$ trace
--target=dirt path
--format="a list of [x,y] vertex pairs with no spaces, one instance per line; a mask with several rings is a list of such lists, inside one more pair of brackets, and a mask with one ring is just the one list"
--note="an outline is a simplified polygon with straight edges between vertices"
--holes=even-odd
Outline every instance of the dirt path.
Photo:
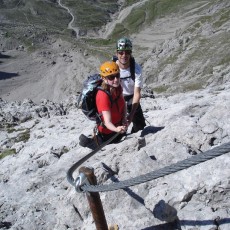
[[74,30],[77,36],[79,33],[79,29],[75,27],[72,26],[75,19],[74,15],[73,15],[68,7],[64,6],[61,2],[61,0],[58,0],[58,2],[59,6],[65,9],[66,11],[67,9],[67,12],[71,15],[72,19],[68,25],[68,29]]

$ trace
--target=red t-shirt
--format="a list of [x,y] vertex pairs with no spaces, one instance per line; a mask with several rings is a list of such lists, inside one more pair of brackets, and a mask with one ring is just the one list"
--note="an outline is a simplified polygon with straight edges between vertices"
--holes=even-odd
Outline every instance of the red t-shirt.
[[[98,90],[96,97],[96,103],[97,109],[99,114],[102,114],[102,111],[110,111],[111,113],[111,120],[114,125],[117,126],[122,124],[123,113],[125,104],[125,101],[123,96],[121,87],[117,87],[119,88],[115,88],[115,90],[112,95],[112,98],[113,102],[111,106],[111,101],[109,95],[105,92],[101,90]],[[109,134],[114,132],[100,125],[98,127],[99,132],[106,134]],[[102,120],[103,121],[104,121],[103,116],[101,116]],[[119,95],[119,99],[118,97]]]

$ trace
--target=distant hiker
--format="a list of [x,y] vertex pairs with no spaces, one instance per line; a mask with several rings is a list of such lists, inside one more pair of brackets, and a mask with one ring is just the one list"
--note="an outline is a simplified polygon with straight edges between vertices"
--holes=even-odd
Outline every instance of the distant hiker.
[[[120,73],[118,65],[112,61],[107,61],[101,65],[100,70],[100,74],[103,81],[101,87],[104,90],[98,90],[96,97],[96,104],[98,113],[101,114],[101,123],[97,125],[98,132],[97,136],[99,140],[103,142],[109,139],[116,133],[120,133],[116,139],[112,142],[118,142],[124,135],[127,129],[127,119],[126,117],[127,113],[126,106],[122,91],[122,88],[120,84]],[[105,92],[110,92],[108,93]]]
[[141,66],[137,64],[132,56],[132,42],[127,38],[121,38],[117,41],[116,48],[116,52],[117,58],[116,62],[120,69],[120,79],[124,97],[127,104],[127,109],[129,114],[127,118],[129,124],[133,121],[133,125],[131,133],[134,133],[140,130],[143,130],[146,125],[145,120],[142,109],[140,104],[141,94],[141,89],[143,85],[142,71]]
[[[122,91],[122,88],[120,84],[120,71],[118,65],[113,61],[107,61],[101,65],[100,70],[100,75],[96,74],[89,77],[84,83],[84,88],[80,98],[79,99],[79,105],[82,109],[83,113],[90,119],[96,121],[96,127],[94,131],[94,135],[97,145],[99,145],[104,142],[108,140],[117,133],[120,134],[110,143],[115,143],[121,140],[121,138],[125,135],[127,128],[127,112],[126,105]],[[91,140],[82,133],[79,138],[80,140],[79,144],[84,147],[89,146]]]

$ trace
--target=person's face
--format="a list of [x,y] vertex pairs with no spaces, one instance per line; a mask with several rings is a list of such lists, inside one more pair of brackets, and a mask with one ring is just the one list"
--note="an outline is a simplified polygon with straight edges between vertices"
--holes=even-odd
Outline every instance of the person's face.
[[107,84],[113,87],[118,87],[120,84],[120,73],[116,74],[115,74],[105,77],[104,80]]
[[118,59],[121,64],[125,65],[129,64],[129,62],[131,55],[132,52],[129,50],[124,50],[122,51],[117,51],[117,55]]

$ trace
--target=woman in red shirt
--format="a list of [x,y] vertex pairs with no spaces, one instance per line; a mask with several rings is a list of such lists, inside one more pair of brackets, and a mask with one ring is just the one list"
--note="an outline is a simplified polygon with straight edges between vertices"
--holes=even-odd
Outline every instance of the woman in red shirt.
[[119,141],[124,135],[127,129],[127,123],[126,114],[127,116],[126,104],[122,92],[122,88],[120,84],[120,74],[118,65],[112,61],[107,61],[101,65],[100,70],[100,75],[103,80],[102,87],[101,85],[102,90],[98,90],[96,97],[96,104],[98,112],[101,116],[101,123],[97,125],[98,131],[98,135],[97,135],[99,143],[106,141],[112,137],[116,133],[121,133],[111,143],[115,143]]

